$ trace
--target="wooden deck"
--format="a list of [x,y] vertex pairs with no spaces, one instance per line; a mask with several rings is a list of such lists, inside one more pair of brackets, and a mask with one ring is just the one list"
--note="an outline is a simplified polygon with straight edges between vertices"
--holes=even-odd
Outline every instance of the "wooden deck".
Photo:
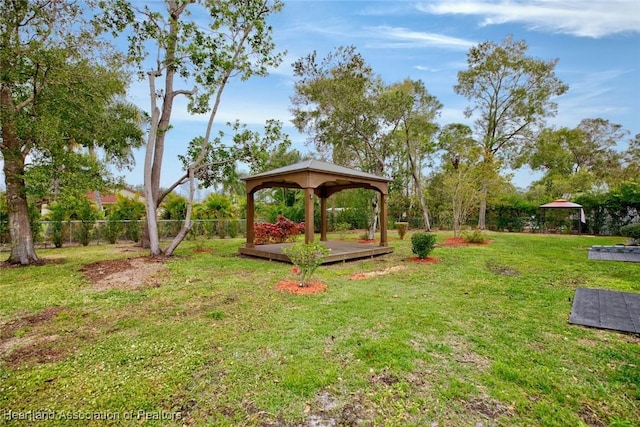
[[[376,243],[363,243],[340,241],[324,241],[323,244],[330,249],[330,254],[324,259],[323,264],[377,256],[392,253],[394,249],[390,246],[380,246]],[[286,262],[290,262],[289,258],[282,253],[282,248],[293,245],[295,243],[284,243],[280,244],[257,245],[252,248],[242,247],[239,248],[239,253],[245,255]]]

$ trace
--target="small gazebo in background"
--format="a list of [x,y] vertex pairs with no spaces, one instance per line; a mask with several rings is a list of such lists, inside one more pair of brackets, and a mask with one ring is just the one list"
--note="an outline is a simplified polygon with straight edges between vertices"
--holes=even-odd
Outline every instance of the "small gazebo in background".
[[[285,243],[281,244],[255,245],[254,240],[255,209],[254,195],[259,189],[280,187],[304,189],[305,243],[312,243],[314,239],[314,196],[320,199],[320,216],[321,220],[320,239],[331,251],[325,262],[332,262],[384,254],[393,252],[393,248],[388,246],[387,233],[387,204],[389,179],[329,163],[316,160],[309,160],[244,178],[246,185],[247,205],[246,245],[238,250],[242,254],[284,261],[290,261],[282,252],[282,248],[290,244]],[[327,241],[327,198],[340,191],[352,188],[370,189],[380,193],[380,246],[350,242]]]
[[[582,206],[576,203],[571,202],[564,199],[557,199],[552,202],[538,206],[544,212],[549,209],[567,209],[573,214],[576,210],[579,216],[578,225],[578,234],[581,234],[581,224],[586,222],[584,210]],[[543,222],[546,228],[546,215],[543,215]]]

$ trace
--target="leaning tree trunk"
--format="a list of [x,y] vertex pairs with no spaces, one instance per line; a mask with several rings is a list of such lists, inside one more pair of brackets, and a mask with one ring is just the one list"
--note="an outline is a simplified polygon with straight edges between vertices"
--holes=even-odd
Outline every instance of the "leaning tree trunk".
[[187,202],[187,209],[183,226],[179,232],[174,238],[164,252],[165,256],[172,256],[175,250],[180,243],[185,239],[187,235],[190,231],[193,225],[193,222],[191,218],[192,214],[194,193],[195,193],[195,179],[194,172],[193,168],[189,168],[188,174],[190,187],[189,196]]
[[24,177],[25,158],[20,149],[20,144],[15,134],[11,135],[9,123],[3,123],[3,147],[2,152],[4,159],[3,169],[5,177],[8,214],[8,221],[11,243],[11,252],[7,262],[14,264],[27,265],[40,262],[35,252],[33,236],[30,224]]

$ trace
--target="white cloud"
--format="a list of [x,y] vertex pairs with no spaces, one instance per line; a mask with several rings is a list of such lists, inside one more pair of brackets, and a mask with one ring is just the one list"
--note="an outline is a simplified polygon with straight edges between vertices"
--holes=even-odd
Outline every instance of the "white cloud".
[[387,48],[392,47],[401,48],[432,47],[461,50],[467,50],[476,44],[476,42],[459,38],[451,37],[440,34],[416,31],[401,27],[379,26],[369,28],[371,37],[377,39],[369,42],[369,47]]
[[456,123],[462,123],[472,127],[472,119],[465,117],[464,111],[464,107],[453,107],[445,105],[441,111],[438,121],[443,126],[447,124]]
[[375,17],[379,16],[383,17],[394,16],[401,16],[409,14],[414,11],[414,9],[411,4],[412,3],[395,1],[396,2],[363,2],[365,7],[357,12],[359,15],[367,17]]
[[530,29],[554,32],[584,37],[600,38],[611,34],[640,32],[640,2],[633,0],[501,0],[494,1],[487,0],[435,0],[430,2],[418,4],[417,9],[423,12],[441,15],[447,14],[470,15],[483,17],[482,25],[492,25],[510,23],[520,23],[528,25]]
[[590,72],[580,76],[573,76],[568,93],[557,99],[558,107],[558,114],[554,124],[561,126],[575,127],[582,119],[600,117],[604,118],[628,113],[628,107],[616,104],[615,97],[611,97],[611,92],[616,90],[617,81],[623,76],[631,72],[617,69],[596,72]]
[[420,71],[432,72],[436,72],[440,71],[439,69],[427,66],[420,65],[416,65],[414,68]]

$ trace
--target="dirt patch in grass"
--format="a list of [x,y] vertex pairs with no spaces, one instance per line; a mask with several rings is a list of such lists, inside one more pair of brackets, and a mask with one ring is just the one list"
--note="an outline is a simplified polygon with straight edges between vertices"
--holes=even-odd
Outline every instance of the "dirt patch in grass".
[[464,403],[467,410],[471,412],[480,414],[485,417],[493,421],[497,420],[501,417],[511,418],[514,415],[511,409],[504,405],[487,397],[488,398],[479,398],[468,401]]
[[588,405],[582,405],[579,410],[578,414],[581,419],[587,426],[594,427],[604,427],[607,425],[600,418],[595,410]]
[[56,362],[64,359],[69,355],[70,349],[64,343],[60,336],[56,335],[47,335],[36,337],[17,337],[4,341],[0,344],[0,348],[6,344],[8,352],[4,350],[0,353],[2,361],[6,362],[9,367],[14,368],[25,366],[30,366],[38,364]]
[[311,281],[308,285],[303,287],[299,285],[299,281],[289,280],[285,280],[277,283],[275,290],[287,292],[294,294],[313,294],[325,291],[327,286],[322,283],[317,281]]
[[382,270],[370,271],[372,272],[355,273],[350,275],[349,278],[353,280],[360,280],[375,277],[384,276],[384,275],[404,270],[407,267],[403,266],[393,266]]
[[100,291],[112,289],[131,290],[137,289],[148,286],[160,286],[156,275],[166,269],[165,262],[167,258],[161,257],[139,257],[104,261],[100,261],[86,265],[80,270],[84,276],[92,285],[94,290]]
[[493,273],[498,275],[505,276],[515,277],[520,275],[519,271],[508,266],[489,260],[486,264],[487,269]]
[[14,368],[19,366],[58,361],[64,359],[69,353],[63,344],[58,335],[45,335],[41,336],[29,334],[30,330],[48,322],[65,309],[58,307],[50,307],[38,313],[27,315],[4,324],[0,329],[0,359],[8,364],[8,366]]
[[30,265],[26,266],[19,264],[12,264],[8,262],[4,261],[0,261],[0,269],[19,268],[27,267],[32,266],[39,266],[59,264],[63,264],[67,262],[67,258],[40,258],[38,262]]
[[435,245],[438,247],[455,247],[475,245],[481,246],[490,244],[493,241],[489,240],[479,243],[471,243],[466,241],[464,237],[451,237],[446,239],[442,243]]
[[0,329],[0,340],[4,340],[13,337],[17,331],[32,327],[46,322],[50,320],[64,309],[61,307],[50,307],[38,313],[24,316],[4,324]]

